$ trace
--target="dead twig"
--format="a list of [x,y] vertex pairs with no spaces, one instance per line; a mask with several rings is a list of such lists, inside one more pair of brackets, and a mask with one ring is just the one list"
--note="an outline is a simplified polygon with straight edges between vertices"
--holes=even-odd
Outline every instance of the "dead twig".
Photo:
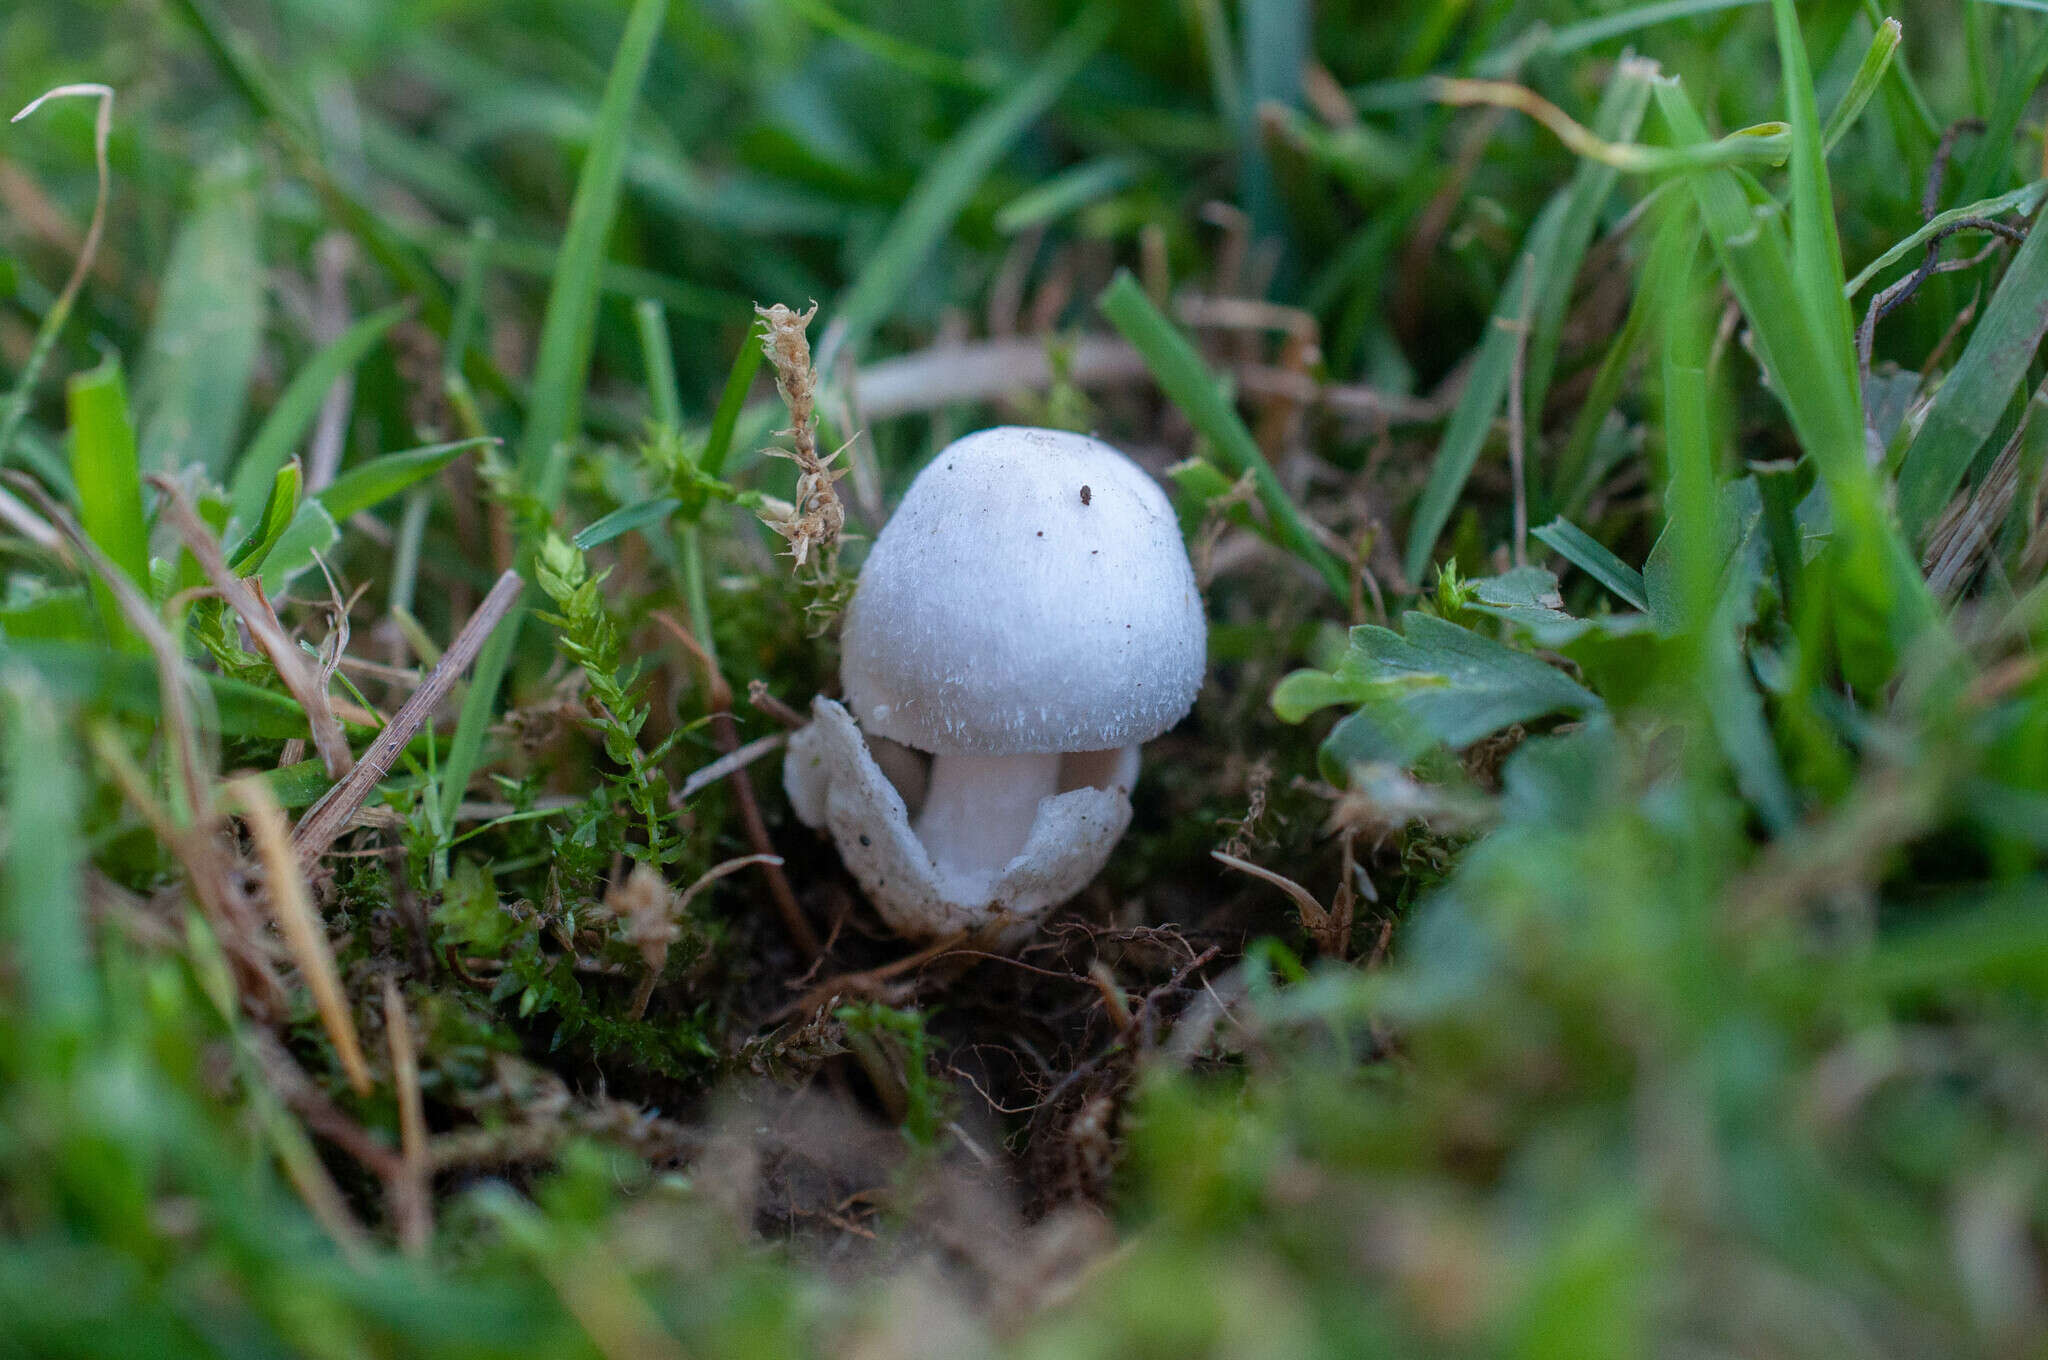
[[[1874,331],[1877,324],[1912,298],[1928,278],[1973,268],[1979,265],[2003,242],[2017,243],[2025,240],[2026,232],[1993,219],[1971,216],[1946,224],[1930,238],[1927,254],[1915,272],[1874,294],[1857,334],[1858,355],[1867,381],[1874,348]],[[1973,256],[1939,263],[1937,255],[1940,245],[1950,237],[1966,231],[1987,232],[1995,238]]]
[[772,694],[764,680],[757,678],[748,682],[749,703],[756,709],[792,731],[802,728],[808,724],[808,718]]
[[684,802],[712,784],[726,778],[787,744],[789,734],[778,732],[759,738],[736,749],[687,776],[676,795],[677,803]]
[[882,983],[923,966],[947,954],[972,937],[972,932],[961,931],[948,936],[910,955],[872,969],[838,975],[810,988],[794,1001],[767,1017],[766,1023],[775,1024],[812,1012],[839,997],[849,995],[868,996]]
[[420,685],[365,752],[361,761],[302,817],[291,838],[301,861],[309,864],[319,858],[350,823],[401,752],[447,696],[460,676],[468,670],[488,638],[517,601],[525,583],[518,573],[507,570],[461,630],[425,681]]
[[[984,403],[1027,392],[1042,392],[1052,387],[1056,373],[1044,339],[1001,338],[983,341],[940,345],[864,367],[858,375],[864,415],[872,422],[927,411],[961,402]],[[1443,417],[1446,405],[1358,384],[1321,384],[1304,371],[1251,363],[1233,368],[1240,389],[1249,397],[1289,401],[1324,410],[1339,418],[1398,426],[1431,424]],[[1150,372],[1139,353],[1121,340],[1103,336],[1085,336],[1073,342],[1062,357],[1061,376],[1087,392],[1128,387],[1150,382]],[[1208,304],[1226,301],[1266,307],[1239,299],[1206,299],[1202,320],[1208,320]],[[1283,332],[1294,335],[1292,326],[1280,326]]]

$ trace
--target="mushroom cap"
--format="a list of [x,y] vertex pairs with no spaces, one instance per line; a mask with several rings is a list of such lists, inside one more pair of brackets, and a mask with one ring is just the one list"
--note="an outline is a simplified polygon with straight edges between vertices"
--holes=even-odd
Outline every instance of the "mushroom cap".
[[1206,624],[1203,605],[1175,516],[1158,484],[1124,454],[1084,434],[999,426],[949,444],[920,474],[872,546],[844,622],[842,676],[849,706],[867,732],[938,754],[1009,755],[1104,750],[1142,743],[1171,727],[1190,709],[1205,670]]

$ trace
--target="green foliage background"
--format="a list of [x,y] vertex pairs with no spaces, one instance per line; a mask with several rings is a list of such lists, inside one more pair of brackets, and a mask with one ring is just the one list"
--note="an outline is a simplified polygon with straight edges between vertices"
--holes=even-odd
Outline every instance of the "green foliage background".
[[[106,232],[74,298],[66,288],[97,196],[93,99],[59,98],[0,134],[1,518],[0,1355],[2009,1356],[2048,1345],[2048,679],[2042,672],[2048,236],[2037,241],[2048,21],[2019,3],[1462,0],[1422,3],[739,0],[19,0],[0,14],[0,95],[14,107],[73,81],[112,87]],[[1097,428],[1167,475],[1207,578],[1213,674],[1192,719],[1151,751],[1131,840],[1028,960],[907,973],[828,852],[755,780],[802,911],[833,929],[816,970],[746,872],[680,891],[753,846],[746,810],[722,783],[664,815],[689,772],[776,725],[703,677],[805,703],[833,677],[831,569],[794,579],[755,514],[790,490],[756,353],[754,303],[806,304],[859,531],[947,438],[1002,418]],[[532,585],[456,702],[407,747],[315,887],[344,1007],[369,1056],[357,1082],[305,962],[264,926],[277,880],[220,803],[222,771],[254,769],[295,816],[330,786],[301,703],[175,530],[174,488],[318,650],[331,577],[358,633],[332,691],[355,754],[506,566]],[[1000,330],[1048,354],[1040,391],[915,393],[873,420],[828,395],[883,383],[889,358]],[[667,886],[656,930],[627,891],[637,864]],[[1299,885],[1300,897],[1218,865],[1217,846]],[[665,654],[657,611],[687,625],[703,657]],[[325,405],[338,479],[309,481]],[[1131,346],[1117,377],[1080,361],[1112,336]],[[411,1051],[426,1140],[408,1141]]]

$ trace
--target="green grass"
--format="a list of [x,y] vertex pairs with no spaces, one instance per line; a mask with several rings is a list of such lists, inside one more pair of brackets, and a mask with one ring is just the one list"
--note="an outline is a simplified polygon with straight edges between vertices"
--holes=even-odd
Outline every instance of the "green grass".
[[[0,1357],[81,1356],[1889,1356],[2034,1354],[2048,1344],[2048,675],[2048,544],[2039,413],[2048,269],[2028,226],[2039,209],[2048,16],[2027,3],[1427,0],[1398,4],[570,0],[85,2],[0,9],[14,100],[85,79],[0,133]],[[837,691],[833,619],[890,504],[950,438],[1001,421],[1082,427],[1127,448],[1171,489],[1211,617],[1210,675],[1193,715],[1147,750],[1131,830],[1099,880],[1012,954],[894,940],[780,789],[777,711]],[[845,542],[798,573],[761,517],[793,493],[753,303],[818,308],[821,444],[847,470]],[[304,873],[326,944],[279,926],[293,871],[239,774],[302,817],[331,787],[308,717],[261,646],[273,607],[356,755],[396,753],[352,825]],[[528,585],[436,712],[404,709],[507,566]],[[209,576],[162,506],[174,484],[248,584]],[[1051,380],[991,400],[979,374],[1038,348]],[[332,484],[309,487],[299,463],[321,429],[343,452]],[[1935,262],[1874,324],[1866,386],[1865,309]],[[751,750],[751,796],[705,766]]]

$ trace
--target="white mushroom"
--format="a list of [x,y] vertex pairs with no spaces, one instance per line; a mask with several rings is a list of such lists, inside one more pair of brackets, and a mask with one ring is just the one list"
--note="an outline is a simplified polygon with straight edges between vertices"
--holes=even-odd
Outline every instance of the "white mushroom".
[[[932,935],[1005,917],[1024,920],[1073,895],[1098,871],[1128,823],[1139,746],[1185,715],[1203,678],[1206,636],[1202,604],[1173,513],[1158,486],[1130,460],[1098,440],[1065,432],[1007,427],[972,434],[947,447],[919,476],[869,553],[845,621],[842,678],[851,715],[829,700],[818,700],[815,723],[791,742],[784,775],[800,818],[830,829],[845,859],[886,919],[907,935]],[[930,753],[920,783],[910,752]]]

